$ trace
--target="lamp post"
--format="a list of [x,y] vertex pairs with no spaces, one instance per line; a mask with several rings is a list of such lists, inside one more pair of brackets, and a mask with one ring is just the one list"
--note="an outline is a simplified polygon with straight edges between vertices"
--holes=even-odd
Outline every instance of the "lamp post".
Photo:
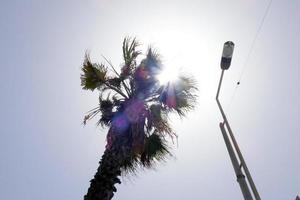
[[[241,152],[237,142],[234,136],[231,128],[229,124],[226,116],[219,100],[219,95],[224,74],[225,70],[228,70],[230,66],[234,48],[234,43],[230,41],[224,42],[224,44],[221,62],[221,68],[222,70],[220,79],[216,96],[216,100],[222,116],[224,121],[219,124],[226,146],[233,166],[233,167],[241,190],[245,200],[253,200],[253,198],[246,180],[247,179],[250,186],[252,192],[256,200],[261,200],[261,199],[255,185]],[[228,131],[230,138],[228,136],[227,131]],[[246,175],[243,174],[243,170]]]

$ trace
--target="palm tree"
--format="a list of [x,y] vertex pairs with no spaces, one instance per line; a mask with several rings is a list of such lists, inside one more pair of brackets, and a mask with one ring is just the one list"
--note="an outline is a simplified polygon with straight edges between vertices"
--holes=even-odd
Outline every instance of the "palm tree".
[[87,53],[82,67],[81,82],[83,89],[93,91],[96,89],[100,92],[99,99],[99,106],[88,112],[84,119],[84,124],[98,114],[101,114],[97,124],[108,128],[106,149],[99,163],[100,165],[94,177],[91,181],[90,186],[87,193],[84,197],[85,200],[111,200],[116,190],[115,183],[121,183],[119,177],[122,174],[133,173],[138,169],[142,167],[151,168],[156,163],[163,160],[170,155],[170,151],[167,141],[168,136],[173,139],[176,135],[169,124],[168,117],[169,113],[176,112],[180,116],[184,116],[189,111],[194,108],[196,97],[195,93],[197,89],[193,78],[188,76],[180,75],[176,81],[161,85],[157,77],[164,69],[159,55],[151,48],[148,49],[144,59],[138,64],[137,59],[142,53],[137,49],[139,45],[136,39],[125,38],[123,42],[123,56],[124,62],[119,73],[114,67],[104,56],[107,64],[102,64],[92,63]]

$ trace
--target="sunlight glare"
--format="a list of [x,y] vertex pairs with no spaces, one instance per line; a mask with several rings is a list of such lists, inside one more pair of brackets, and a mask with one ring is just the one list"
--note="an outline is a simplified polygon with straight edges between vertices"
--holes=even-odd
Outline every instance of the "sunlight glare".
[[157,78],[162,86],[163,85],[164,85],[170,82],[175,82],[178,78],[179,74],[179,70],[178,68],[174,68],[168,67],[169,68],[165,68],[157,77]]

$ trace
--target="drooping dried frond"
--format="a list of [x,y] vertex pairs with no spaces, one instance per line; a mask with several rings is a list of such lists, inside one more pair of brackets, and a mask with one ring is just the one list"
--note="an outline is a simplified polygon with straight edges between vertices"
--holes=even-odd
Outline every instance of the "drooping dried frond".
[[149,114],[147,120],[147,127],[148,131],[152,131],[154,128],[154,131],[162,135],[168,134],[166,135],[173,137],[175,134],[170,126],[166,117],[166,113],[162,113],[165,111],[162,111],[162,106],[159,104],[152,104],[149,109]]
[[124,156],[123,165],[122,163],[121,169],[123,175],[131,174],[135,174],[140,167],[140,160],[139,155],[135,154],[132,150],[131,152]]
[[102,127],[110,125],[114,114],[113,109],[114,105],[112,101],[108,98],[107,99],[103,99],[99,98],[99,105],[100,103],[99,109],[101,113],[101,116],[98,122],[97,121],[97,125],[101,125]]
[[88,121],[92,119],[98,114],[100,114],[100,117],[97,123],[97,125],[101,125],[103,127],[110,126],[113,118],[116,112],[116,111],[121,104],[122,102],[122,100],[115,95],[114,96],[110,96],[109,94],[105,97],[107,98],[103,98],[103,95],[100,95],[99,98],[99,106],[87,112],[87,115],[85,115],[83,123],[86,124],[87,122]]
[[142,165],[149,168],[153,166],[154,165],[156,161],[164,161],[167,157],[171,155],[169,148],[166,142],[162,137],[157,134],[154,133],[146,138],[145,141],[144,150],[142,154],[141,155],[141,161]]
[[82,69],[83,74],[81,74],[81,86],[86,90],[93,90],[102,86],[106,80],[107,78],[107,69],[103,64],[91,63],[89,56],[86,54]]
[[135,175],[139,169],[143,168],[144,167],[151,168],[155,167],[158,162],[165,161],[168,157],[172,155],[170,151],[170,147],[167,145],[167,141],[161,136],[158,134],[154,133],[145,138],[143,151],[140,153],[136,153],[132,151],[126,155],[123,161],[122,167],[121,167],[123,176],[124,175],[133,174]]

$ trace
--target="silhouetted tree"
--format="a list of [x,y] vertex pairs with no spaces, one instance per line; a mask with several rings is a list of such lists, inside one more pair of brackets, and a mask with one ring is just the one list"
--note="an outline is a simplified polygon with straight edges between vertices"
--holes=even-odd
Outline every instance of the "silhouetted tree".
[[186,112],[194,108],[196,98],[195,93],[196,89],[195,82],[191,77],[180,75],[176,81],[161,85],[157,77],[164,68],[161,62],[159,55],[151,48],[149,48],[144,59],[137,65],[137,57],[142,54],[137,49],[139,45],[135,38],[125,38],[123,42],[123,63],[119,73],[107,59],[107,64],[102,64],[92,63],[87,53],[82,67],[81,82],[83,89],[93,91],[96,89],[100,92],[99,101],[99,106],[88,112],[84,119],[84,124],[98,114],[101,116],[96,124],[109,128],[107,135],[107,142],[105,151],[99,163],[100,165],[91,183],[87,193],[84,197],[85,200],[111,200],[116,190],[115,183],[121,183],[119,176],[123,173],[128,173],[135,172],[138,168],[143,167],[151,168],[156,162],[164,160],[171,153],[167,144],[167,136],[174,138],[176,135],[170,126],[168,120],[169,113],[173,112],[177,112],[180,116],[184,116]]

